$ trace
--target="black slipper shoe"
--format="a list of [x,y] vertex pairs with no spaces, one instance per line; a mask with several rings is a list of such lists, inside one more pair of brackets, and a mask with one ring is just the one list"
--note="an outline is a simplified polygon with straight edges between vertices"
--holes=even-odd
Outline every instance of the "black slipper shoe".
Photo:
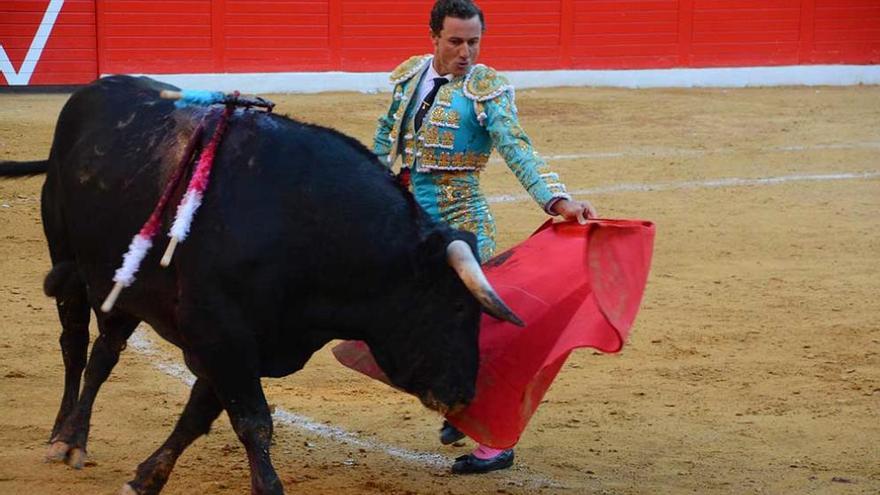
[[491,459],[480,459],[471,454],[464,455],[457,458],[451,469],[453,474],[473,474],[484,473],[509,468],[513,463],[515,457],[513,449],[507,449]]
[[462,439],[466,436],[460,431],[448,422],[444,420],[442,428],[440,430],[439,438],[442,445],[449,445]]

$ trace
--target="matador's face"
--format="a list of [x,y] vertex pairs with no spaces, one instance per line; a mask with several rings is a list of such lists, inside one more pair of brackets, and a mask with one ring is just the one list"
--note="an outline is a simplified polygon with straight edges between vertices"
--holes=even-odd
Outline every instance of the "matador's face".
[[479,54],[482,31],[482,24],[478,15],[468,19],[462,19],[451,17],[444,18],[443,27],[440,33],[432,33],[432,41],[435,48],[434,69],[441,75],[451,74],[455,76],[465,75],[476,60]]

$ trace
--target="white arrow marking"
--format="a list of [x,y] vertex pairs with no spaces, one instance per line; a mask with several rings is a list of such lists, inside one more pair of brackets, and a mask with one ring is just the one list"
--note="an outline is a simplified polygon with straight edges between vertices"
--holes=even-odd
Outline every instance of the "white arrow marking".
[[48,6],[19,71],[15,70],[4,48],[0,44],[0,69],[9,86],[22,85],[28,85],[30,79],[40,58],[65,0],[51,0]]

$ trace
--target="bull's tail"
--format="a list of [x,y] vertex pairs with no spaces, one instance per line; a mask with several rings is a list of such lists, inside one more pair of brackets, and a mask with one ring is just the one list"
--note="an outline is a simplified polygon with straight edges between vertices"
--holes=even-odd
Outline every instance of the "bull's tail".
[[48,166],[48,160],[40,160],[38,161],[4,161],[0,162],[0,177],[16,177],[31,176],[46,173]]

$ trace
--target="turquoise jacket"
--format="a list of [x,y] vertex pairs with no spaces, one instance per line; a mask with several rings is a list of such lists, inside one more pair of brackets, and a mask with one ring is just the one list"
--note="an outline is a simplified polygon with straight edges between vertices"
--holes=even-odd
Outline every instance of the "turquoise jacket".
[[413,132],[413,117],[419,102],[411,101],[417,97],[416,89],[433,59],[432,54],[410,58],[393,71],[390,78],[394,86],[392,102],[387,113],[379,118],[372,150],[391,168],[399,156],[403,166],[411,167],[413,193],[420,204],[434,218],[477,235],[481,258],[486,261],[495,251],[495,225],[487,203],[479,187],[479,174],[486,165],[493,148],[497,150],[528,193],[546,211],[556,198],[570,198],[558,177],[535,152],[529,138],[519,125],[513,88],[505,78],[489,67],[476,65],[466,74],[441,87],[418,133]]

